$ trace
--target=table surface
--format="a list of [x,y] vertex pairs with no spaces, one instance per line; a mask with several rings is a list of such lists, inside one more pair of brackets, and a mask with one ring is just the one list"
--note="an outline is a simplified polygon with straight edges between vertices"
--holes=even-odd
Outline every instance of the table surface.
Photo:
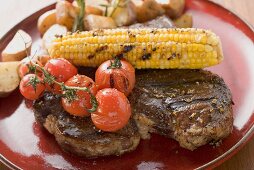
[[[15,24],[39,9],[44,7],[56,1],[54,0],[42,0],[38,1],[32,0],[9,0],[1,2],[0,9],[1,13],[0,18],[0,38],[11,28],[15,25]],[[244,148],[229,160],[224,163],[220,166],[215,169],[217,170],[240,170],[238,169],[249,170],[254,169],[254,139],[252,139]],[[229,9],[234,11],[241,17],[254,26],[254,1],[252,0],[211,0],[220,4]],[[0,169],[7,169],[1,163],[0,164]],[[17,14],[12,12],[18,9]]]

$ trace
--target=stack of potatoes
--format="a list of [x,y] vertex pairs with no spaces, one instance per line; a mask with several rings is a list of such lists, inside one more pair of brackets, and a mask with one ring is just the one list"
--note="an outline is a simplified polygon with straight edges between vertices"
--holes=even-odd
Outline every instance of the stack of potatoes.
[[[104,0],[86,0],[85,3],[84,28],[85,30],[102,29],[111,29],[124,26],[128,26],[137,23],[143,23],[149,21],[158,17],[164,15],[170,18],[176,27],[184,28],[188,27],[192,27],[192,15],[185,13],[184,15],[185,0],[110,0],[112,1]],[[80,9],[76,2],[71,3],[65,0],[57,0],[56,8],[43,14],[38,21],[38,29],[42,37],[43,41],[43,47],[48,50],[52,41],[55,37],[55,35],[63,35],[72,30],[75,20],[79,13]],[[105,6],[112,6],[107,8],[107,11]],[[119,4],[116,8],[115,4]]]
[[[166,15],[172,19],[177,27],[192,27],[192,18],[190,14],[183,14],[184,9],[185,5],[185,0],[111,0],[110,2],[103,0],[87,0],[85,8],[84,25],[85,30],[102,29],[110,29],[123,26],[127,26],[138,22],[141,23],[146,22],[155,18],[162,15]],[[73,3],[67,1],[61,0],[56,3],[56,8],[52,10],[47,12],[40,17],[38,21],[38,28],[41,35],[44,35],[46,31],[52,27],[53,25],[58,24],[57,26],[61,31],[59,32],[71,31],[74,23],[75,18],[78,14],[80,10],[75,0]],[[118,3],[118,7],[114,8],[115,7],[109,7],[106,13],[105,6],[109,5],[109,3],[113,6]]]

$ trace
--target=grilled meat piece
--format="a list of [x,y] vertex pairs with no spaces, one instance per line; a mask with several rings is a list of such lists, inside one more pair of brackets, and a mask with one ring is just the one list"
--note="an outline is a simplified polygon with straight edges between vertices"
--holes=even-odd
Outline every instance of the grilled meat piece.
[[72,116],[64,111],[60,103],[60,97],[49,92],[45,92],[43,97],[35,101],[33,106],[36,120],[42,124],[49,132],[55,136],[56,140],[63,150],[81,156],[89,158],[111,155],[120,155],[126,152],[134,150],[138,145],[140,140],[140,136],[138,132],[138,129],[133,119],[131,119],[127,125],[122,129],[114,133],[103,132],[95,128],[94,124],[92,122],[90,117],[84,118],[76,117]]
[[[129,99],[133,110],[132,113],[135,120],[131,119],[127,126],[121,130],[115,133],[102,132],[95,128],[92,123],[90,118],[82,118],[74,117],[65,112],[61,106],[59,96],[46,92],[42,98],[34,102],[34,109],[36,120],[42,124],[47,130],[55,136],[57,141],[64,150],[85,157],[94,157],[110,155],[119,155],[126,152],[134,150],[137,146],[140,138],[139,135],[144,139],[148,138],[150,133],[156,133],[177,140],[182,147],[191,150],[208,143],[211,141],[217,141],[229,135],[232,129],[233,123],[231,94],[224,82],[220,77],[208,71],[200,70],[136,70],[136,85]],[[93,77],[95,72],[95,68],[86,68],[82,67],[78,69],[80,73]]]
[[233,125],[232,104],[231,94],[230,91],[225,84],[222,78],[208,71],[200,70],[138,70],[136,73],[136,85],[134,90],[129,98],[138,127],[142,138],[146,138],[149,136],[149,132],[160,134],[178,141],[181,146],[187,149],[192,150],[209,142],[213,141],[217,141],[227,136],[231,133]]
[[164,15],[162,16],[160,16],[150,21],[143,23],[138,23],[128,26],[128,28],[173,28],[175,27],[174,24],[171,19]]

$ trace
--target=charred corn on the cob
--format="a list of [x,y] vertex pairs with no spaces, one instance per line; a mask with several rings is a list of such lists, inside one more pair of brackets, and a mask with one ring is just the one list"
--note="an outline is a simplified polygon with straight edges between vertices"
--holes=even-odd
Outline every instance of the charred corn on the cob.
[[144,29],[119,29],[99,30],[75,33],[69,34],[55,39],[49,51],[50,55],[53,57],[58,58],[62,57],[70,61],[76,65],[85,66],[98,66],[103,62],[114,57],[122,57],[128,60],[135,67],[139,69],[150,68],[159,68],[163,69],[170,68],[180,68],[197,69],[215,65],[220,63],[223,59],[223,57],[220,40],[213,32],[206,30],[190,28],[184,29],[156,29],[146,28]]

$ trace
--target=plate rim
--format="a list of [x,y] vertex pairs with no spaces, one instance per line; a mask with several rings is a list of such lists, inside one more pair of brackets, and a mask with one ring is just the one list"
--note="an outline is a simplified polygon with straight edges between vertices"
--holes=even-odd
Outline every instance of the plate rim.
[[[250,140],[254,138],[254,123],[252,126],[238,142],[228,150],[224,153],[218,157],[207,163],[195,169],[198,169],[196,170],[208,168],[214,169],[213,168],[217,167],[231,158],[239,152]],[[235,17],[241,20],[253,33],[254,35],[254,26],[251,25],[247,20],[242,17],[238,15],[236,11],[232,9],[229,9],[213,1],[208,0],[207,3],[210,3],[229,12],[230,13]],[[252,114],[254,114],[253,112]]]
[[[238,142],[228,150],[224,153],[211,161],[195,169],[197,169],[214,168],[220,165],[224,162],[228,160],[237,153],[253,138],[254,138],[254,123],[252,126]],[[28,16],[22,19],[1,37],[0,38],[0,42],[2,42],[9,34],[13,34],[15,30],[18,30],[21,24],[22,24],[30,18],[32,18],[45,11],[47,11],[51,9],[55,6],[56,3],[54,3],[49,5],[42,8]],[[241,20],[253,33],[254,35],[254,26],[253,26],[245,19],[237,14],[235,10],[229,9],[213,1],[210,1],[210,0],[205,3],[210,3],[229,12],[230,13],[235,17]],[[15,170],[17,170],[22,169],[10,161],[6,158],[0,153],[0,162],[2,163],[9,168]]]

